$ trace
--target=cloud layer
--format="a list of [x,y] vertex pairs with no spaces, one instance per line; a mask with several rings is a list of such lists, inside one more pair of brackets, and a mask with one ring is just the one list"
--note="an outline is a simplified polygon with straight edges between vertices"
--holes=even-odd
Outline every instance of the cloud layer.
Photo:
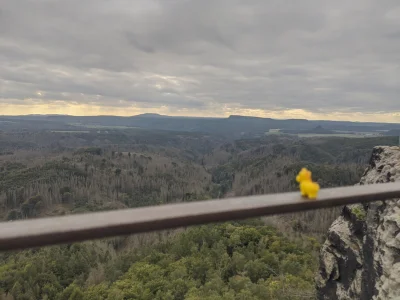
[[224,115],[235,113],[283,117],[302,116],[313,118],[349,118],[400,121],[400,2],[396,0],[352,0],[325,1],[315,0],[293,1],[271,0],[84,0],[3,0],[0,9],[0,113],[60,112],[84,114],[110,113],[129,114],[144,112],[163,112],[171,114],[204,115]]

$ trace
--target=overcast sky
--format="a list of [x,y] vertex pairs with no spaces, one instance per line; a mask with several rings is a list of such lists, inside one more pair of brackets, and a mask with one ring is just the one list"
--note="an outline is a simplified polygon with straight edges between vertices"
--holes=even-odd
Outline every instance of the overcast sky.
[[176,115],[223,116],[238,114],[283,118],[302,117],[313,119],[344,119],[400,122],[400,0],[303,0],[299,1],[269,0],[0,0],[0,114],[57,113],[84,115],[107,114],[130,115],[148,112]]

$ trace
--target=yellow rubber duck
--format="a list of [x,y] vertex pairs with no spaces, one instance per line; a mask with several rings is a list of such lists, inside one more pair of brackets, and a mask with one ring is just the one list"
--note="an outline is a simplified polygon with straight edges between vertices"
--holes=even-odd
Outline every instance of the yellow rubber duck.
[[297,174],[296,180],[299,184],[300,182],[300,187],[301,195],[310,199],[316,199],[319,191],[320,187],[317,183],[312,181],[312,176],[311,172],[307,169],[306,168],[302,168],[298,175]]

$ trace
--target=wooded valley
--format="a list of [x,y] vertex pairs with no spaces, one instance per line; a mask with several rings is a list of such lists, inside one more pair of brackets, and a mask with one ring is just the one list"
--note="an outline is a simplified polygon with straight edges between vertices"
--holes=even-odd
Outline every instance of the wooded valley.
[[[356,184],[363,173],[373,147],[377,145],[397,145],[397,137],[350,138],[332,137],[300,138],[288,135],[270,135],[263,137],[234,140],[211,134],[138,129],[110,129],[75,131],[28,130],[14,129],[0,132],[0,217],[6,222],[22,219],[59,215],[85,213],[96,211],[238,196],[293,191],[298,188],[294,178],[301,167],[308,167],[322,188]],[[314,277],[318,266],[318,250],[326,231],[341,209],[326,209],[317,211],[159,232],[104,240],[0,254],[0,299],[63,299],[68,300],[123,299],[315,299]]]

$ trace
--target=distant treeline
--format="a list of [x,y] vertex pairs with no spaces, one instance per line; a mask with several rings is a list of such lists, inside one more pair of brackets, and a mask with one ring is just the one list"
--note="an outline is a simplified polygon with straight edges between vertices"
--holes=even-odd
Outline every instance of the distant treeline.
[[79,116],[57,115],[0,117],[0,129],[19,129],[26,128],[47,129],[51,128],[61,130],[95,129],[96,127],[104,129],[106,127],[113,128],[117,127],[136,128],[179,131],[184,132],[200,132],[220,135],[231,138],[238,138],[242,136],[255,135],[263,134],[271,129],[292,130],[298,130],[302,131],[313,130],[317,127],[322,127],[326,130],[333,131],[360,132],[381,132],[393,130],[400,130],[400,124],[333,121],[313,121],[302,119],[279,120],[275,119],[238,116],[231,116],[228,118],[201,118],[179,117],[172,117],[153,114],[146,114],[129,117],[105,116]]

